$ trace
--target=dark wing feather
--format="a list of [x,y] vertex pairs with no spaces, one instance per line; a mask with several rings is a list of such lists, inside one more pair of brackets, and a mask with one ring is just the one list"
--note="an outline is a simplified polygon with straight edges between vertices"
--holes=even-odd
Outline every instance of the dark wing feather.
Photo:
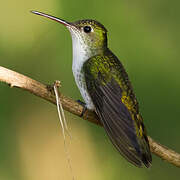
[[[142,137],[138,137],[137,132],[137,126],[136,122],[132,118],[132,114],[130,111],[122,101],[123,88],[121,88],[117,80],[116,70],[111,67],[112,63],[116,63],[114,67],[117,68],[118,65],[123,66],[117,60],[114,62],[111,61],[107,66],[107,61],[105,66],[101,61],[105,60],[106,57],[99,56],[89,59],[84,65],[85,75],[85,79],[88,91],[95,106],[96,111],[109,137],[114,145],[123,156],[130,162],[139,167],[141,167],[143,163],[149,168],[151,161],[151,156],[148,142],[147,138],[144,133]],[[108,71],[107,68],[111,68],[111,72]],[[98,58],[99,64],[95,62]],[[127,76],[126,78],[124,81],[127,81]],[[111,60],[110,57],[107,58]],[[113,75],[110,73],[113,72]]]

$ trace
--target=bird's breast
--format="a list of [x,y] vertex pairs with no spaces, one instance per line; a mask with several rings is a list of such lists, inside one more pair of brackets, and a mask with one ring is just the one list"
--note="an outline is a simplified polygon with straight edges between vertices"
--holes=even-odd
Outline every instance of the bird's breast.
[[75,36],[72,36],[73,44],[73,58],[72,69],[75,80],[76,83],[85,102],[88,109],[94,110],[94,106],[90,96],[89,95],[86,84],[84,74],[83,70],[82,72],[83,65],[90,57],[90,55],[88,47],[84,44],[82,40]]
[[86,107],[89,109],[94,110],[94,105],[88,92],[85,80],[84,73],[83,71],[82,73],[82,66],[81,68],[77,67],[74,64],[72,71],[73,69],[73,73],[75,80],[75,81],[80,91],[81,95],[83,98],[86,104]]

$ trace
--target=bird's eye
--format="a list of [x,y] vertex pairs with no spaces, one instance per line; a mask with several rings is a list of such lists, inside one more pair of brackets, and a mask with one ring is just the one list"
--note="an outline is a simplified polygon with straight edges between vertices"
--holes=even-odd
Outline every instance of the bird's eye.
[[85,33],[87,33],[91,32],[92,28],[89,26],[85,26],[83,29]]

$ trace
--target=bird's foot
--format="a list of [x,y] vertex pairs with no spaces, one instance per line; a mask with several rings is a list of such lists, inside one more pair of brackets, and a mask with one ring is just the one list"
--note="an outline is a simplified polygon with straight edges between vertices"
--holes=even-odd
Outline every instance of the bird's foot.
[[87,104],[83,102],[80,100],[75,101],[82,106],[83,106],[83,109],[81,114],[80,117],[84,117],[83,116],[87,109],[86,105]]

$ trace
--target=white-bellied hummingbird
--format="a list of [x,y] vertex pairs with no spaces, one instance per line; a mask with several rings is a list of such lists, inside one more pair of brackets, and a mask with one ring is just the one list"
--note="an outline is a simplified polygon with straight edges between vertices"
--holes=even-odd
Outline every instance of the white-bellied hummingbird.
[[36,11],[32,11],[32,13],[45,17],[63,24],[71,32],[73,47],[73,57],[72,70],[76,83],[85,102],[87,109],[95,111],[111,141],[120,153],[130,162],[136,166],[140,167],[144,164],[147,168],[151,165],[152,159],[148,140],[142,118],[139,111],[139,106],[127,74],[122,64],[116,56],[109,50],[107,43],[107,30],[102,24],[94,20],[86,19],[88,20],[81,20],[74,22],[69,22],[41,12]]

